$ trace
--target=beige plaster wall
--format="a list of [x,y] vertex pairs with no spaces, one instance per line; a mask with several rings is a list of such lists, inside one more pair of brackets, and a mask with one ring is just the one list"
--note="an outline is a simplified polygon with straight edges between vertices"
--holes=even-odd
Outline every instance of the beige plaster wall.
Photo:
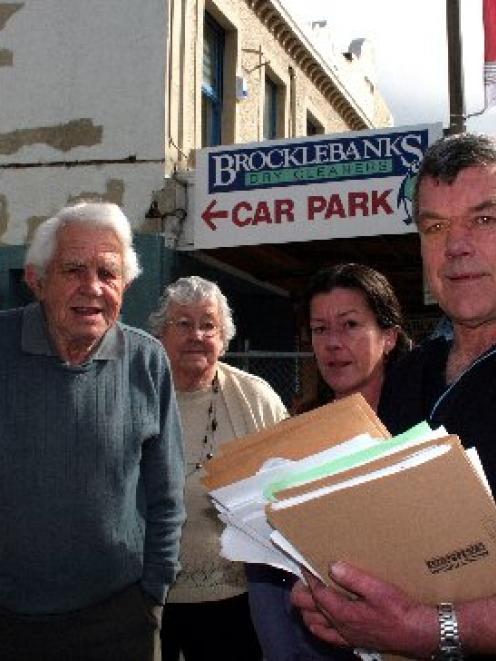
[[[224,106],[222,125],[222,144],[228,144],[263,140],[264,76],[269,75],[279,87],[278,103],[279,113],[277,120],[278,138],[306,135],[307,112],[311,114],[323,128],[323,133],[339,133],[354,129],[343,117],[343,108],[334,106],[310,79],[298,60],[287,52],[280,40],[259,18],[247,0],[171,0],[171,29],[169,85],[169,124],[170,146],[168,157],[168,171],[194,167],[194,150],[201,147],[201,96],[204,11],[208,11],[226,32],[224,72]],[[358,89],[369,117],[368,128],[391,126],[391,115],[377,90],[371,91],[357,63],[347,63],[343,59],[343,73],[349,79],[355,99]],[[236,76],[245,78],[249,95],[243,100],[236,100]]]
[[130,217],[135,228],[139,228],[150,206],[153,191],[162,187],[164,178],[166,73],[166,49],[168,26],[168,3],[163,0],[148,0],[144,4],[131,0],[24,0],[20,2],[0,2],[0,245],[19,245],[28,241],[35,225],[68,203],[84,198],[111,200],[121,204]]

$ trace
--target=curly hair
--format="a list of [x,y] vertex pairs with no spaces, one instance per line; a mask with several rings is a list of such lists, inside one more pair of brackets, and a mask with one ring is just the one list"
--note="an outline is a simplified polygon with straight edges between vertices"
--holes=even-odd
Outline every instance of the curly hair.
[[168,318],[169,307],[172,302],[182,305],[188,304],[206,299],[213,299],[217,302],[222,322],[224,350],[226,350],[236,331],[231,309],[225,296],[216,283],[197,276],[187,276],[179,279],[165,287],[157,308],[149,317],[149,325],[150,331],[154,336],[159,337]]

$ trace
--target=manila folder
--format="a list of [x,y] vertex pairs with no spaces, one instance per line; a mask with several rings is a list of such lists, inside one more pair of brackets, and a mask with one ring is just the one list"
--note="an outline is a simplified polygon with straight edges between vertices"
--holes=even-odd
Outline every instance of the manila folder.
[[260,431],[235,440],[226,444],[229,448],[205,464],[206,475],[201,481],[209,491],[248,477],[257,472],[268,459],[279,457],[294,460],[298,460],[328,448],[363,433],[368,433],[375,438],[389,438],[390,434],[363,397],[359,393],[328,404],[306,413],[284,420]]
[[346,561],[384,580],[395,584],[423,602],[432,603],[480,598],[496,594],[496,505],[469,461],[458,439],[451,436],[450,450],[441,455],[414,467],[280,509],[267,505],[267,519],[293,545],[327,583],[329,563],[339,560]]

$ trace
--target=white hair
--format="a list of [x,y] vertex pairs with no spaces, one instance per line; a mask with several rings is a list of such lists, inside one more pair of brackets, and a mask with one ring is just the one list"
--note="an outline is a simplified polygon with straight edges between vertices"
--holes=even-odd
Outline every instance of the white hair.
[[123,270],[124,280],[127,285],[134,280],[141,272],[138,257],[132,243],[132,230],[128,219],[116,204],[100,202],[83,202],[75,205],[62,208],[57,214],[40,224],[36,230],[26,255],[25,265],[33,265],[39,278],[44,276],[47,268],[54,255],[58,240],[57,235],[60,229],[72,224],[76,224],[99,229],[109,229],[114,232],[122,245],[123,253]]
[[180,278],[170,285],[166,286],[160,298],[158,308],[149,315],[149,327],[153,336],[160,337],[165,324],[169,320],[168,315],[170,304],[186,305],[206,299],[214,299],[217,303],[221,319],[224,348],[226,350],[236,331],[231,312],[227,299],[216,283],[197,276],[190,276]]

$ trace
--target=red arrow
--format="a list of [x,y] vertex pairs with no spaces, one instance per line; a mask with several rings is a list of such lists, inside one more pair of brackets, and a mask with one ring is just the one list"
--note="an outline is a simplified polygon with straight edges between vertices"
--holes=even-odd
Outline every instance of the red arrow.
[[217,201],[214,198],[200,216],[204,221],[211,229],[215,231],[217,227],[212,221],[212,219],[224,219],[228,218],[228,210],[223,210],[213,211]]

